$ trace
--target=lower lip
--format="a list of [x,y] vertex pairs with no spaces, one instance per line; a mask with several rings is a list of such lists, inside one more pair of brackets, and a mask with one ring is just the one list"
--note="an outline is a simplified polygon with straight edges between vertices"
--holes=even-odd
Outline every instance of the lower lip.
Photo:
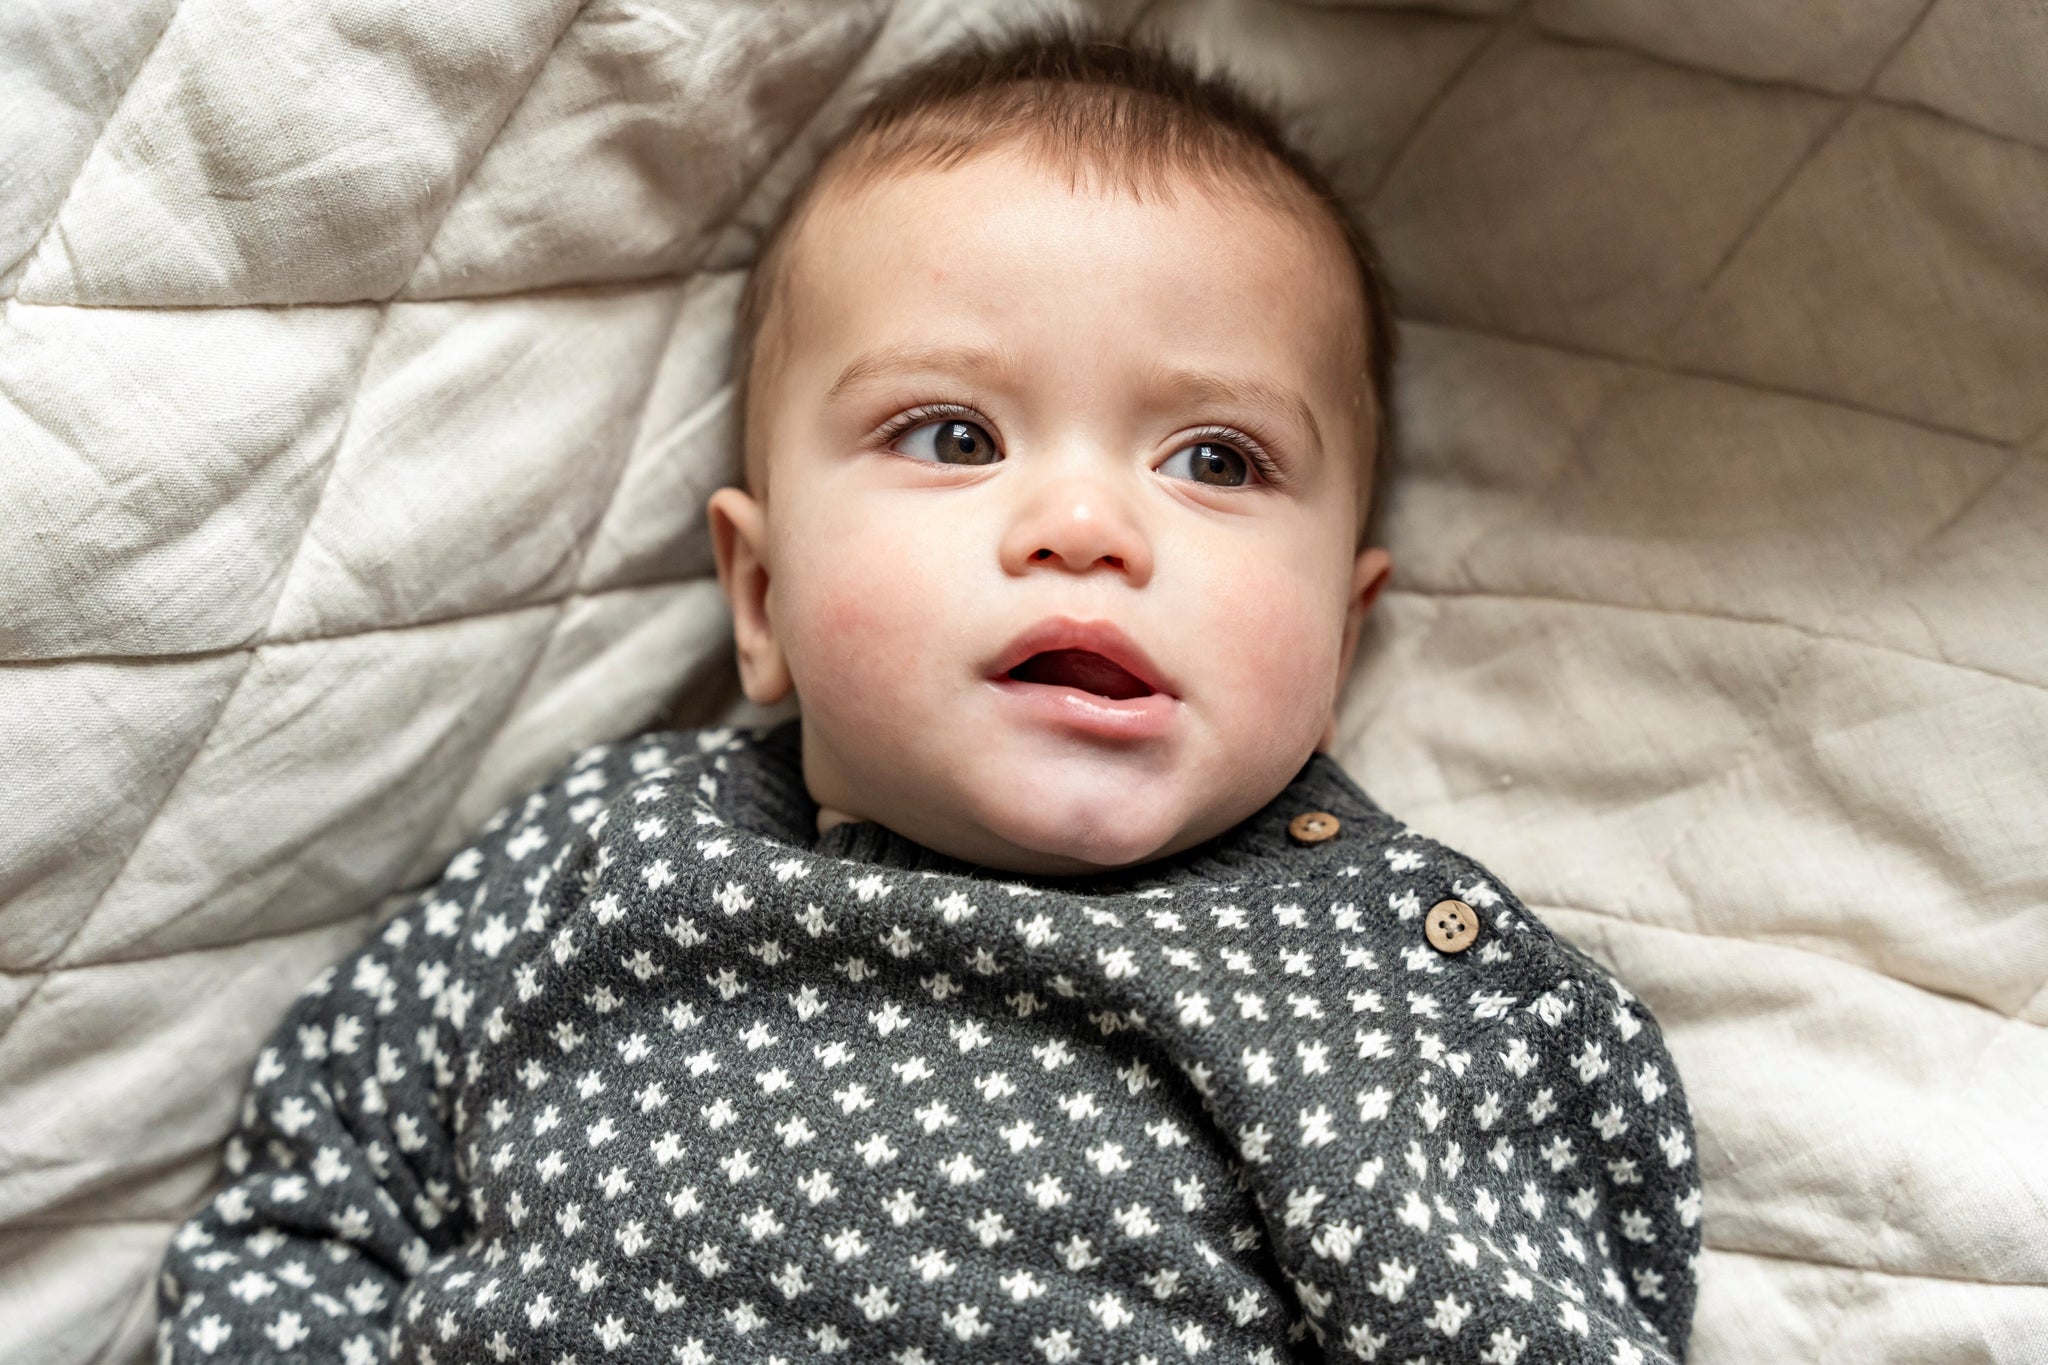
[[1169,729],[1179,702],[1172,696],[1157,692],[1129,699],[1113,699],[1068,686],[1025,682],[1003,676],[989,680],[991,686],[1012,705],[1029,715],[1074,731],[1107,739],[1138,740],[1160,737]]

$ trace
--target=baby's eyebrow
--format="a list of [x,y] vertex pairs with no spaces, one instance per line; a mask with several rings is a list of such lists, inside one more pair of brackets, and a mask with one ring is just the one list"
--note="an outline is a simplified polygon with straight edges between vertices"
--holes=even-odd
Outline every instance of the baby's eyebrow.
[[826,400],[834,399],[843,392],[864,382],[896,370],[953,370],[1008,376],[1016,367],[1013,355],[1002,347],[967,344],[943,345],[924,345],[912,343],[888,346],[864,353],[848,364],[827,391]]
[[1159,370],[1154,376],[1158,389],[1183,401],[1233,403],[1265,411],[1279,418],[1290,419],[1309,435],[1312,450],[1321,451],[1322,435],[1313,410],[1299,393],[1282,385],[1249,376],[1228,376],[1193,370]]

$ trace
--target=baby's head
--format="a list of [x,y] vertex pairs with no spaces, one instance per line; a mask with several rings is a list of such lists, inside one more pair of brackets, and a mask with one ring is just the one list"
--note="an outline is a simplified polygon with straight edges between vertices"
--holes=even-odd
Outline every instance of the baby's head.
[[971,40],[884,83],[768,236],[743,298],[737,364],[746,486],[718,489],[707,508],[747,697],[768,706],[795,692],[803,719],[803,773],[822,820],[871,819],[922,845],[988,867],[1050,876],[1096,872],[1165,857],[1221,833],[1267,804],[1333,735],[1336,703],[1364,618],[1390,568],[1386,552],[1365,543],[1389,430],[1392,311],[1371,249],[1317,172],[1241,90],[1164,52],[1058,30],[1002,41]]

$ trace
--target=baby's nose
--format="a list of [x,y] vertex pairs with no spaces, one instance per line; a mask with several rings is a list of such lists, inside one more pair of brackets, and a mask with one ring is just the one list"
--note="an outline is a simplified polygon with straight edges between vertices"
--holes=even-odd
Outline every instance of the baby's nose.
[[[1098,557],[1097,562],[1107,563],[1110,567],[1122,569],[1125,562],[1121,556],[1105,554]],[[1033,554],[1032,559],[1042,561],[1058,557],[1058,552],[1049,547],[1042,547]]]
[[1047,480],[1018,510],[1001,547],[1005,568],[1014,573],[1041,566],[1086,573],[1105,568],[1122,573],[1137,584],[1149,579],[1153,565],[1147,536],[1136,509],[1099,478],[1070,476]]

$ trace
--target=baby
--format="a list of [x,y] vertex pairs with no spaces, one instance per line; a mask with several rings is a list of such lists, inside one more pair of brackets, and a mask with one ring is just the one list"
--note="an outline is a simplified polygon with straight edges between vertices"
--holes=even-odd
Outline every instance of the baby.
[[884,85],[769,236],[741,307],[744,485],[719,489],[707,507],[746,695],[762,706],[800,698],[801,718],[748,729],[655,732],[590,749],[493,819],[414,906],[310,986],[258,1060],[218,1192],[175,1234],[159,1284],[161,1359],[374,1362],[1102,1362],[1363,1360],[1500,1365],[1683,1360],[1695,1298],[1701,1195],[1685,1094],[1651,1013],[1478,864],[1382,812],[1329,755],[1339,688],[1390,560],[1366,535],[1387,436],[1392,314],[1370,249],[1321,178],[1246,94],[1163,51],[1054,31],[963,43]]

